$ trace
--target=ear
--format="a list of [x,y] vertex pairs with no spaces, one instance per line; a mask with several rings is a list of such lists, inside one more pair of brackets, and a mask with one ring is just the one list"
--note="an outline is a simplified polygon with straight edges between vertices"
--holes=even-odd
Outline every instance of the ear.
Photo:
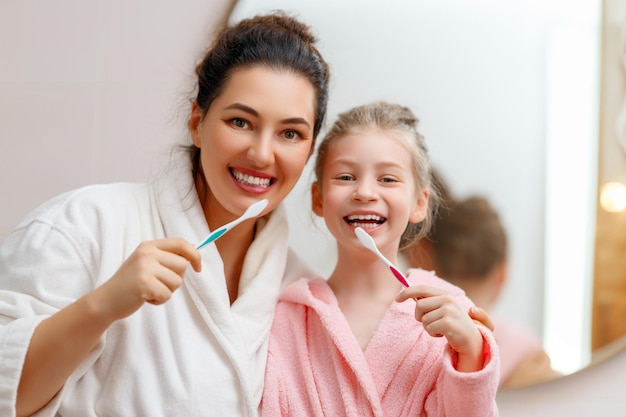
[[312,211],[318,216],[323,218],[323,199],[321,191],[317,181],[311,185]]
[[201,143],[199,129],[200,124],[203,119],[204,115],[201,108],[200,108],[195,100],[192,104],[191,115],[189,121],[189,129],[191,136],[193,142],[196,147],[201,148]]
[[423,189],[418,193],[418,197],[415,202],[409,216],[409,223],[418,223],[424,220],[426,216],[428,208],[429,196],[429,189]]

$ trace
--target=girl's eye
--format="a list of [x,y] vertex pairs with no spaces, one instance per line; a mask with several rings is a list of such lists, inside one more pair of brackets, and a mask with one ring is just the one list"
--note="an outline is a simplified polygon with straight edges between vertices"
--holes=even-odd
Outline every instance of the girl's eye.
[[394,183],[398,181],[394,178],[390,177],[383,177],[381,180],[381,182],[386,183]]
[[283,135],[287,140],[294,141],[300,138],[302,136],[297,131],[293,130],[288,130],[284,132]]
[[354,178],[351,175],[347,174],[343,174],[335,177],[337,180],[344,181],[350,181]]
[[233,126],[240,129],[244,129],[248,127],[248,123],[246,120],[239,118],[232,118],[230,122]]

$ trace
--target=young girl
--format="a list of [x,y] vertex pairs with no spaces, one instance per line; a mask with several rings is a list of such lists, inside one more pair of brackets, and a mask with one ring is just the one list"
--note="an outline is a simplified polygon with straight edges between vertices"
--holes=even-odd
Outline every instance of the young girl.
[[434,416],[485,417],[498,415],[495,399],[498,382],[499,356],[491,331],[473,322],[467,313],[471,303],[460,289],[423,270],[410,269],[408,279],[412,286],[404,290],[385,264],[358,241],[354,229],[361,226],[374,238],[379,250],[396,264],[399,243],[408,223],[421,225],[417,238],[426,234],[438,199],[429,182],[429,157],[422,137],[416,130],[417,119],[409,110],[400,106],[379,102],[355,108],[341,115],[320,146],[315,167],[316,180],[312,188],[313,211],[322,218],[337,241],[338,262],[329,279],[300,280],[288,287],[280,298],[271,332],[262,413],[267,416],[287,415],[328,416]]
[[[197,68],[197,92],[192,103],[189,125],[192,147],[153,183],[139,184],[124,183],[90,186],[63,194],[41,206],[28,216],[0,247],[0,416],[79,416],[257,416],[261,398],[270,326],[282,281],[298,263],[287,245],[287,218],[281,203],[300,177],[324,119],[328,94],[328,67],[315,45],[315,39],[307,25],[280,12],[246,19],[222,31]],[[261,218],[246,221],[200,251],[194,247],[210,232],[240,216],[250,204],[262,199],[270,201]]]

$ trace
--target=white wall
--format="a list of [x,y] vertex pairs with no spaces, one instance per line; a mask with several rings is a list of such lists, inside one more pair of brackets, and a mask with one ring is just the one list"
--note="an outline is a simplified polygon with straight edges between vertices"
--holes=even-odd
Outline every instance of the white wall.
[[186,139],[184,124],[189,104],[185,99],[195,62],[208,44],[209,35],[219,19],[224,17],[231,2],[226,0],[172,2],[144,0],[123,1],[119,0],[22,0],[0,2],[0,192],[2,196],[0,211],[0,241],[35,206],[61,192],[90,183],[144,180],[157,169],[173,145]]

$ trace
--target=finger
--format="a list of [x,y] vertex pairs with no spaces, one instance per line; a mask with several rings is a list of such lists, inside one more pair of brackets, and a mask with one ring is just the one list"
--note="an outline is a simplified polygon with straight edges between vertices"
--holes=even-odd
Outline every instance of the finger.
[[[444,334],[438,329],[441,328],[441,323],[437,324],[439,322],[443,319],[444,315],[442,314],[441,309],[436,309],[428,312],[422,315],[418,320],[422,322],[424,328],[431,336],[436,337],[440,337]],[[416,317],[417,319],[417,312]]]
[[421,294],[418,288],[412,286],[407,288],[406,288],[399,293],[396,297],[396,302],[403,302],[409,299],[413,299],[416,300],[422,297],[417,294]]
[[472,322],[465,312],[461,311],[451,311],[440,316],[439,315],[441,308],[424,316],[424,328],[431,336],[436,337],[442,336],[446,337],[451,346],[457,351],[469,342],[478,331],[475,324]]
[[170,269],[162,266],[156,271],[155,276],[157,280],[167,287],[170,292],[173,292],[178,289],[182,285],[183,281],[182,275],[178,274]]
[[[416,303],[416,307],[424,313],[437,309],[449,307],[455,309],[453,310],[458,310],[459,308],[457,301],[453,295],[449,293],[444,293],[439,295],[420,298]],[[468,314],[463,310],[462,310],[463,314]]]
[[171,293],[182,285],[182,277],[162,265],[157,261],[153,259],[151,265],[144,269],[137,272],[132,279],[127,280],[125,287],[131,293],[143,301],[148,301],[157,304],[167,301],[171,295]]
[[190,264],[188,260],[182,256],[175,253],[164,251],[160,251],[158,255],[157,260],[161,266],[165,267],[179,276],[183,277],[187,268]]
[[[464,326],[473,325],[467,316],[465,312],[459,310],[448,305],[445,305],[440,308],[429,312],[423,316],[422,322],[424,327],[431,336],[438,337],[444,336],[450,340],[461,333],[459,330],[460,326]],[[465,320],[467,322],[463,324]]]
[[447,317],[466,317],[468,322],[470,322],[469,318],[465,312],[460,308],[456,302],[445,296],[432,297],[420,299],[416,304],[416,319],[418,314],[421,316],[421,320],[422,322],[426,321],[431,322]]
[[476,306],[472,306],[469,311],[469,316],[475,321],[482,324],[493,332],[495,328],[495,326],[491,318],[486,311],[481,308]]
[[144,296],[145,301],[151,304],[155,305],[159,305],[164,303],[168,301],[171,297],[173,293],[163,282],[159,280],[155,280],[151,286],[147,290]]
[[419,299],[428,297],[432,297],[441,295],[450,294],[450,292],[444,289],[436,287],[425,285],[415,285],[404,289],[396,298],[396,301],[402,302],[410,298],[414,298]]
[[425,330],[430,336],[435,337],[443,337],[444,335],[443,331],[441,328],[442,326],[436,322],[423,322],[423,325]]
[[201,268],[201,255],[194,245],[181,238],[166,238],[156,241],[156,244],[159,249],[176,254],[185,258],[196,272],[200,272]]

